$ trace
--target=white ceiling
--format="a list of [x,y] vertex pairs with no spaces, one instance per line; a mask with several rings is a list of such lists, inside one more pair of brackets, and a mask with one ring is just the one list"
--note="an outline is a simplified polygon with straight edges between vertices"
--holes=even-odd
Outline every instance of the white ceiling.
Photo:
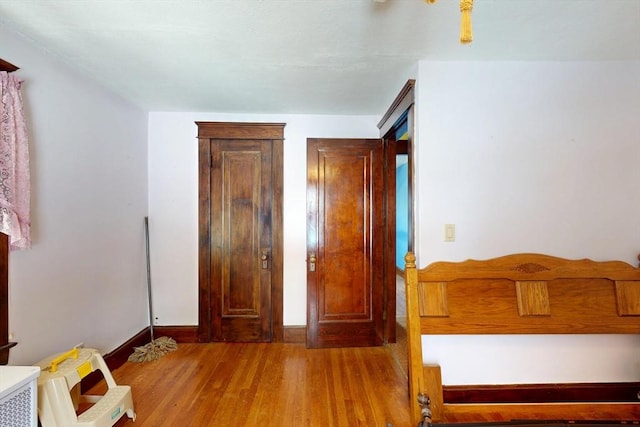
[[473,14],[474,43],[462,46],[458,41],[460,16],[458,0],[440,0],[432,5],[419,0],[102,0],[0,0],[0,25],[18,33],[79,71],[97,80],[146,110],[155,111],[189,111],[330,114],[383,114],[419,60],[529,60],[560,61],[640,60],[640,0],[475,0]]

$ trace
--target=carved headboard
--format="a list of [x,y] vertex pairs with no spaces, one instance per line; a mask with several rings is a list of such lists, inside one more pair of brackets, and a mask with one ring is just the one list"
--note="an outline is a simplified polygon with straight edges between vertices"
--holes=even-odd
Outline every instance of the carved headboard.
[[417,402],[417,395],[421,393],[430,400],[430,409],[434,421],[484,421],[488,413],[494,414],[494,421],[517,419],[613,419],[612,415],[640,418],[640,401],[628,402],[551,403],[547,402],[462,404],[451,404],[445,401],[439,366],[423,366],[421,334],[640,334],[640,269],[619,261],[569,260],[541,254],[515,254],[483,261],[471,260],[460,262],[436,262],[420,270],[416,268],[414,255],[410,252],[406,257],[405,277],[407,297],[410,385],[413,413],[418,421],[425,416]]

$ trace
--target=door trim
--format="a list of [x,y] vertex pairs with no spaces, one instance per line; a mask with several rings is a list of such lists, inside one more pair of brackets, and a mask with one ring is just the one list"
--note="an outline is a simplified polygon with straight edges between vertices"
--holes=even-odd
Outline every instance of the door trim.
[[211,211],[210,198],[211,162],[210,139],[245,140],[272,140],[272,202],[271,297],[272,342],[284,342],[283,309],[283,143],[283,130],[286,123],[194,122],[198,127],[199,203],[199,224],[198,228],[199,238],[198,335],[198,342],[210,342],[212,337],[211,316],[211,272],[210,255]]
[[414,109],[415,99],[415,80],[410,79],[405,84],[381,120],[378,125],[381,137],[385,142],[385,162],[387,178],[385,192],[385,205],[387,221],[385,223],[384,235],[386,240],[384,246],[386,251],[385,256],[384,288],[385,292],[385,341],[391,343],[396,342],[396,279],[397,271],[395,263],[395,177],[395,157],[398,146],[394,134],[395,130],[403,121],[407,120],[408,136],[407,145],[408,163],[409,231],[408,242],[409,250],[414,251],[414,214],[413,203],[414,187],[413,178],[414,162],[413,158],[415,115]]

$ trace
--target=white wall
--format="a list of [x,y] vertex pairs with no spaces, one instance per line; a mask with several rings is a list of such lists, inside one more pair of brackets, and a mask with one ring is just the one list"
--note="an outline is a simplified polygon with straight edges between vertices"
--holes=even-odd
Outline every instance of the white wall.
[[379,118],[372,116],[271,115],[151,112],[149,116],[149,207],[154,313],[158,325],[198,325],[198,184],[197,129],[195,121],[269,122],[286,123],[284,150],[284,325],[306,325],[306,138],[311,137],[378,137],[379,132],[376,126]]
[[24,80],[23,95],[30,137],[32,195],[32,249],[10,253],[9,280],[10,331],[18,346],[11,350],[10,364],[30,364],[82,342],[103,352],[111,351],[145,327],[147,323],[143,219],[147,211],[147,114],[75,73],[16,35],[0,27],[0,42],[2,58],[20,67],[16,74]]
[[[636,265],[640,242],[640,62],[537,62],[420,62],[417,86],[417,217],[417,254],[419,267],[438,260],[484,259],[516,252],[540,252],[568,258],[619,259]],[[562,381],[640,381],[640,336],[556,337],[425,337],[425,361],[443,363],[443,381],[448,384]],[[444,223],[456,223],[456,241],[450,244],[443,241]],[[473,353],[473,358],[460,356]]]

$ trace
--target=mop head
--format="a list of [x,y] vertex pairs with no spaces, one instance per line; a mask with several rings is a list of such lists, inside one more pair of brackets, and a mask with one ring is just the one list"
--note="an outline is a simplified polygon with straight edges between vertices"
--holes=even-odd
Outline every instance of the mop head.
[[128,361],[133,362],[145,362],[157,360],[167,353],[177,350],[177,344],[174,339],[167,337],[160,337],[143,346],[137,347],[134,348],[134,353],[129,356]]

